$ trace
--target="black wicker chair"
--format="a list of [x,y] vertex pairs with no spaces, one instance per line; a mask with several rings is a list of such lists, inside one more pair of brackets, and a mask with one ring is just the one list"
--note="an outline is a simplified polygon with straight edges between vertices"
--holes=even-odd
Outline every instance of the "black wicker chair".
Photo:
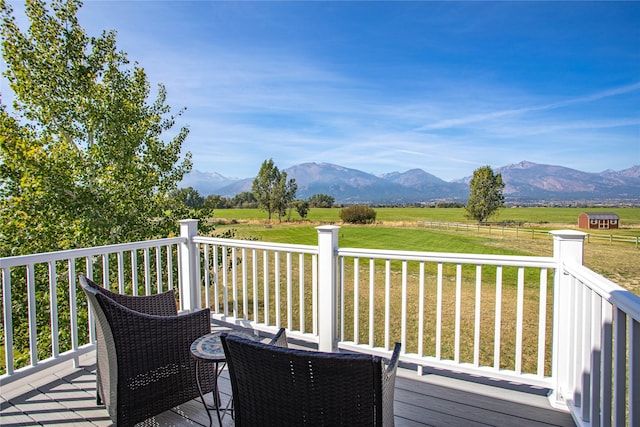
[[[96,322],[96,386],[98,404],[104,404],[115,426],[131,426],[199,396],[195,375],[195,362],[190,353],[190,345],[196,338],[211,332],[210,309],[205,309],[183,315],[177,315],[176,303],[173,291],[151,296],[127,296],[115,293],[103,288],[81,274],[79,282],[92,308]],[[200,377],[204,393],[214,389],[215,373],[202,372]]]
[[401,344],[396,343],[392,357],[387,367],[381,357],[362,354],[321,352],[286,348],[286,335],[282,329],[272,341],[273,345],[252,341],[237,336],[222,334],[221,339],[225,353],[231,380],[235,414],[235,425],[240,427],[257,426],[394,426],[393,405],[395,378]]

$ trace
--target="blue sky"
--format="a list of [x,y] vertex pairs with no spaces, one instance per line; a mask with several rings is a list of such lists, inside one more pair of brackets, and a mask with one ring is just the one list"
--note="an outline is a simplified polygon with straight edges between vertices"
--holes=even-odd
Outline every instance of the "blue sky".
[[169,93],[168,103],[175,109],[188,108],[177,124],[191,128],[184,148],[193,154],[194,169],[240,178],[255,176],[264,160],[271,157],[280,169],[304,162],[328,162],[376,174],[420,168],[447,181],[471,175],[480,165],[499,167],[525,160],[594,172],[625,169],[640,164],[640,2],[390,2],[341,1],[331,2],[107,1],[86,1],[80,13],[80,22],[91,36],[105,29],[116,29],[119,48],[145,68],[151,83],[163,82]]

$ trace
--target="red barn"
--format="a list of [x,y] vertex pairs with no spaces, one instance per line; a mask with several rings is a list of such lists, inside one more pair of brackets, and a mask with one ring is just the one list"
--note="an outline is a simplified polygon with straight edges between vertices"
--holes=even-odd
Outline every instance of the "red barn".
[[617,214],[613,213],[592,213],[586,212],[580,214],[578,220],[578,227],[581,229],[619,229],[619,218]]

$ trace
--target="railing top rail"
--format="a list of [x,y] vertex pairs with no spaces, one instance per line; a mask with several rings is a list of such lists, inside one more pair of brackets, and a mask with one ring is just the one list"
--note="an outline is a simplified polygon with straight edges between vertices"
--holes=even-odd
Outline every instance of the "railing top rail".
[[632,317],[635,321],[640,322],[640,297],[625,289],[576,262],[565,262],[562,266],[567,273],[577,278],[583,284],[591,289],[606,300]]
[[195,236],[192,242],[197,243],[245,248],[250,248],[292,252],[312,254],[318,254],[318,247],[309,245],[291,244],[270,242],[258,241],[252,241],[233,239]]
[[422,252],[390,250],[353,248],[338,248],[338,256],[401,260],[441,262],[461,264],[483,264],[503,266],[518,266],[529,267],[552,268],[557,267],[557,262],[553,257],[523,256],[484,254],[450,253],[432,252]]
[[168,238],[135,242],[87,248],[75,249],[45,253],[24,255],[0,258],[0,269],[33,264],[44,263],[52,261],[64,260],[72,258],[78,258],[95,255],[148,248],[150,247],[163,246],[182,243],[187,239],[180,237]]

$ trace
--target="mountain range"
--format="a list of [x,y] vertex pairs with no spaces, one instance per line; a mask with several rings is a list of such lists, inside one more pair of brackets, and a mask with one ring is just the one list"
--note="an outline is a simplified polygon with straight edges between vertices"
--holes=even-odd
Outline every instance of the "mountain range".
[[[392,172],[378,176],[354,169],[328,163],[310,163],[297,164],[284,170],[289,178],[294,178],[298,186],[297,195],[298,199],[305,199],[314,194],[327,194],[333,196],[336,203],[343,204],[363,203],[374,204],[400,204],[431,203],[444,201],[467,202],[471,176],[448,182],[420,169],[412,169],[405,172]],[[640,164],[620,171],[606,170],[599,173],[584,172],[562,166],[538,164],[526,161],[515,164],[496,168],[493,172],[501,174],[505,185],[504,194],[506,202],[517,203],[530,203],[538,201],[616,201],[640,205]],[[193,171],[184,177],[180,187],[192,187],[202,195],[216,194],[226,197],[232,197],[242,192],[250,191],[254,178],[228,178],[216,173]]]

